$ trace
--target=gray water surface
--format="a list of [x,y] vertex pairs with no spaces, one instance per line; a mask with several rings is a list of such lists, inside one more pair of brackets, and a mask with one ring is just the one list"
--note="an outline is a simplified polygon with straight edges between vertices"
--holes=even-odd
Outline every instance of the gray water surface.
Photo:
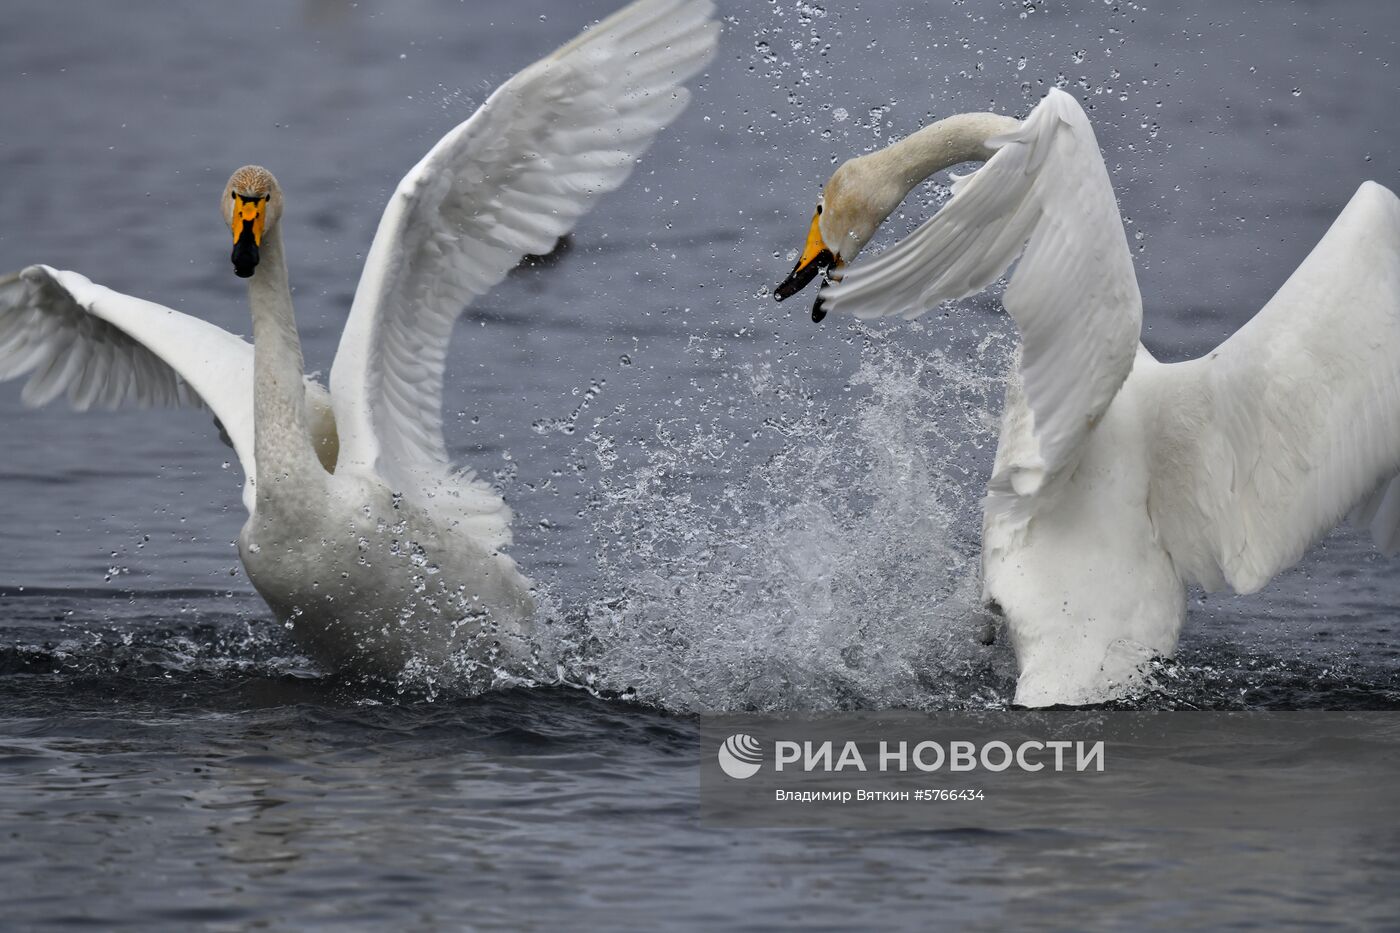
[[[1344,826],[1300,840],[1287,825],[1239,834],[1147,825],[1086,834],[1033,823],[1016,832],[885,833],[715,830],[699,825],[696,713],[711,711],[1001,707],[1011,699],[1014,668],[1007,649],[976,644],[977,500],[986,475],[1011,333],[992,296],[910,325],[811,324],[803,300],[775,305],[767,291],[790,267],[820,186],[836,163],[955,111],[1025,112],[1055,83],[1089,107],[1135,247],[1149,349],[1170,360],[1213,348],[1267,301],[1365,179],[1400,187],[1398,7],[1386,0],[1294,3],[762,2],[722,3],[726,34],[690,108],[553,261],[520,271],[466,313],[453,340],[445,423],[453,455],[497,481],[517,511],[515,556],[541,587],[559,685],[470,697],[356,681],[319,672],[271,620],[237,566],[241,474],[204,411],[28,411],[16,383],[0,386],[0,901],[8,925],[187,929],[676,927],[1239,928],[1394,928],[1400,843],[1393,827]],[[115,4],[10,0],[0,38],[0,177],[4,177],[0,271],[42,261],[248,334],[250,323],[215,202],[230,171],[249,161],[271,167],[287,192],[286,238],[308,368],[327,371],[380,210],[400,175],[507,76],[613,8],[608,0]],[[1145,704],[1167,708],[1394,709],[1400,706],[1400,576],[1366,541],[1344,528],[1256,597],[1198,596],[1177,661]],[[912,197],[881,243],[910,230],[943,196],[933,184]]]

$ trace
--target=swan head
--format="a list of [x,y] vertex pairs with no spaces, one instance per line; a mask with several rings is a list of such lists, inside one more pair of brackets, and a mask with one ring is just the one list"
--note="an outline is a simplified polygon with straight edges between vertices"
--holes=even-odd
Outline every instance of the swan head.
[[[881,171],[874,157],[879,153],[852,158],[841,165],[829,179],[817,204],[802,252],[792,272],[775,290],[776,300],[781,301],[798,293],[821,272],[839,281],[843,266],[855,258],[907,193],[888,172]],[[819,297],[812,311],[814,321],[820,321],[824,316]]]
[[222,196],[222,210],[224,218],[232,233],[234,244],[231,256],[236,275],[243,278],[251,277],[259,261],[264,235],[279,221],[282,208],[281,190],[273,174],[261,166],[249,165],[239,169],[231,176]]

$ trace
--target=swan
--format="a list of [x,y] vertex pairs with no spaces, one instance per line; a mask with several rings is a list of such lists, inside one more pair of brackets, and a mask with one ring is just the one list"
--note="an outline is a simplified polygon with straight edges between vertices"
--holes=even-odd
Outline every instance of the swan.
[[[1260,312],[1224,343],[1200,359],[1168,364],[1158,361],[1139,343],[1142,308],[1130,252],[1103,159],[1087,116],[1072,96],[1053,89],[1022,122],[992,114],[964,114],[936,122],[901,141],[841,165],[824,188],[797,266],[775,294],[787,299],[824,271],[814,317],[841,310],[861,318],[916,317],[944,302],[973,294],[995,282],[1020,257],[1002,300],[1020,333],[1020,348],[1008,381],[997,453],[983,506],[982,599],[1004,618],[1019,670],[1014,702],[1022,706],[1081,705],[1121,698],[1144,688],[1143,662],[1172,655],[1185,619],[1186,585],[1255,593],[1348,514],[1388,553],[1400,546],[1400,203],[1380,184],[1364,182],[1305,261]],[[933,173],[966,160],[986,163],[972,174],[954,180],[952,200],[905,239],[873,260],[848,266],[907,191]]]
[[250,583],[303,647],[321,664],[389,677],[488,679],[495,668],[528,658],[534,608],[530,583],[508,555],[511,512],[499,494],[471,472],[451,470],[443,438],[441,400],[447,347],[454,321],[471,301],[494,286],[527,254],[546,254],[601,194],[619,187],[643,151],[689,101],[684,84],[713,56],[718,30],[710,0],[638,0],[506,81],[469,119],[452,130],[401,180],[382,216],[363,269],[326,389],[304,375],[281,231],[285,196],[271,172],[255,165],[236,170],[221,195],[222,215],[232,234],[234,272],[247,280],[253,345],[200,319],[96,285],[78,273],[37,265],[0,280],[0,379],[30,375],[21,398],[36,407],[65,394],[76,409],[122,404],[197,404],[207,407],[242,465],[247,519],[237,539]]

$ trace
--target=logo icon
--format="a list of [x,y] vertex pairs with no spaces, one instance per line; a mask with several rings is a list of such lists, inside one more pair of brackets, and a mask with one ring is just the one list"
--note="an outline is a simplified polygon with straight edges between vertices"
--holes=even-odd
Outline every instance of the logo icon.
[[720,746],[717,757],[721,769],[728,777],[739,780],[750,778],[760,770],[762,761],[762,745],[758,740],[747,734],[740,733],[729,736]]

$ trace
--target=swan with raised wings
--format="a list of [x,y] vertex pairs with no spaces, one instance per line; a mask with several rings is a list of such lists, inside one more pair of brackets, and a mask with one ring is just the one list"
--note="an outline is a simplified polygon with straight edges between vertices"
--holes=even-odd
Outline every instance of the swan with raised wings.
[[[781,301],[826,272],[812,316],[843,310],[862,318],[917,315],[990,286],[1019,258],[1003,298],[1022,340],[1007,390],[999,444],[983,509],[983,598],[1003,613],[1020,668],[1015,701],[1021,705],[1086,704],[1120,697],[1141,687],[1143,661],[1173,654],[1185,617],[1185,584],[1250,593],[1261,588],[1348,514],[1369,528],[1379,547],[1392,552],[1400,541],[1400,400],[1400,199],[1376,182],[1364,182],[1318,245],[1264,308],[1225,343],[1201,359],[1163,365],[1140,344],[1141,304],[1130,252],[1108,176],[1088,119],[1072,96],[1054,89],[1023,122],[992,114],[965,114],[932,124],[898,143],[843,164],[826,185],[797,267],[776,292]],[[909,191],[932,173],[965,161],[986,161],[975,173],[955,180],[951,201],[900,243],[869,262],[847,266]]]
[[528,656],[533,609],[530,583],[502,550],[510,541],[510,509],[488,484],[448,463],[442,428],[441,399],[447,347],[454,322],[469,303],[495,285],[527,254],[547,253],[601,194],[619,187],[657,134],[688,103],[685,83],[713,56],[718,30],[710,0],[638,0],[508,80],[466,121],[451,131],[402,179],[387,206],[370,249],[326,389],[304,376],[281,234],[284,195],[270,171],[252,165],[235,171],[222,195],[222,213],[232,232],[234,272],[247,279],[254,344],[190,316],[95,285],[79,274],[36,265],[0,281],[0,379],[30,374],[22,398],[37,406],[66,393],[74,406],[199,403],[209,407],[243,466],[248,517],[237,543],[251,583],[307,649],[324,664],[389,675],[486,677],[500,665]]

